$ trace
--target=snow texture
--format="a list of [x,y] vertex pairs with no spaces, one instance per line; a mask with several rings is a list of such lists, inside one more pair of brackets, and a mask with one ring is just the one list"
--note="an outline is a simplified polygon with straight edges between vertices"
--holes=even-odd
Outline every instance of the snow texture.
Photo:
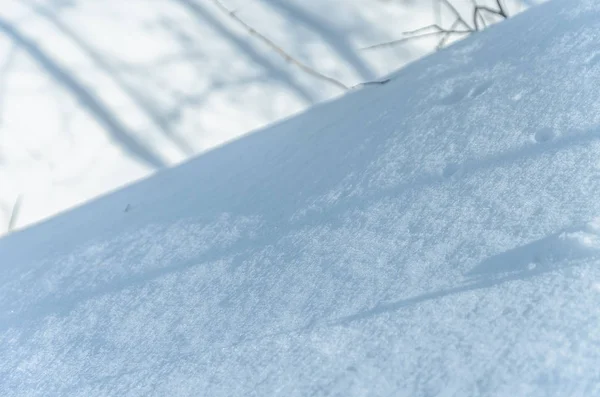
[[[307,74],[243,28],[212,0],[2,0],[0,11],[0,235],[26,226],[169,166],[175,165],[222,143],[345,92],[340,86]],[[368,52],[364,47],[397,39],[402,31],[420,28],[435,22],[449,27],[456,17],[448,7],[436,8],[432,1],[297,0],[219,0],[228,9],[303,64],[349,87],[389,73],[433,50],[440,38],[431,36]],[[503,0],[512,16],[523,9],[523,0]],[[472,0],[452,0],[464,15],[472,14]],[[494,8],[496,0],[478,0]]]
[[600,131],[599,63],[600,7],[596,1],[555,1],[531,10],[392,74],[389,84],[368,86],[216,149],[182,165],[0,240],[0,388],[3,396],[464,396],[600,396]]

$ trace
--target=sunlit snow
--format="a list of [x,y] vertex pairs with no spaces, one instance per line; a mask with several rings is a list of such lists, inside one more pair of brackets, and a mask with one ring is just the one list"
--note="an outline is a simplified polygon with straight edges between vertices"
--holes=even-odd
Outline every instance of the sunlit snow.
[[596,1],[554,1],[537,7],[396,72],[387,84],[360,87],[339,98],[208,152],[184,164],[0,240],[0,389],[5,396],[462,396],[600,396],[600,145],[599,46],[600,6]]

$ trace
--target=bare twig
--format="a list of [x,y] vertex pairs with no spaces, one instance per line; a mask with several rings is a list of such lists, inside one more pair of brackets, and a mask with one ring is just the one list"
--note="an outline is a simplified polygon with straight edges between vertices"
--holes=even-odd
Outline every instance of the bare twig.
[[487,28],[488,22],[485,17],[484,13],[491,14],[504,19],[508,18],[508,13],[502,4],[501,0],[496,0],[497,9],[482,5],[478,5],[477,0],[471,0],[473,8],[472,17],[473,26],[471,26],[454,6],[450,0],[439,0],[439,4],[445,6],[455,17],[454,21],[449,28],[444,28],[437,22],[415,30],[403,32],[400,39],[382,43],[370,46],[362,49],[374,49],[398,45],[412,40],[417,39],[434,36],[442,36],[436,47],[438,50],[443,47],[452,36],[457,35],[467,35]]
[[343,90],[348,90],[347,86],[334,78],[327,76],[315,70],[309,66],[296,59],[271,40],[259,32],[257,31],[243,20],[237,16],[235,12],[230,10],[226,7],[218,0],[213,0],[213,3],[222,11],[244,28],[251,35],[257,38],[272,49],[289,63],[293,64],[306,73],[312,76],[327,82]]
[[[382,48],[386,47],[390,47],[402,44],[409,41],[422,38],[447,34],[449,32],[443,31],[436,31],[432,32],[429,32],[412,36],[406,37],[388,42],[381,43],[379,44],[373,45],[363,48],[363,50],[369,50]],[[467,31],[463,33],[468,33]],[[458,33],[460,32],[455,32]]]
[[[436,47],[436,51],[442,48],[450,37],[454,34],[456,34],[455,28],[456,28],[459,23],[458,19],[451,25],[450,29],[446,30],[444,35],[438,43]],[[472,32],[464,32],[463,33],[469,34]]]
[[[500,7],[496,10],[487,6],[479,5],[475,5],[473,13],[473,17],[475,22],[477,21],[477,17],[479,17],[483,24],[483,28],[487,28],[486,17],[485,19],[484,11],[489,14],[494,15],[503,19],[507,19],[508,15],[504,9],[499,1],[497,1],[498,7]],[[476,30],[481,30],[477,24],[476,26]]]
[[[407,37],[403,37],[399,39],[362,48],[367,50],[393,46],[401,44],[411,40],[434,36],[443,36],[442,41],[445,41],[444,37],[457,34],[470,34],[472,30],[462,30],[456,29],[458,23],[455,20],[455,22],[450,29],[446,29],[436,24],[426,26],[415,30],[404,32],[403,35],[407,35]],[[435,29],[432,31],[426,32],[431,29]]]
[[481,19],[482,24],[484,28],[486,27],[486,23],[485,18],[481,15],[479,14],[477,0],[471,0],[471,3],[473,7],[473,24],[475,28],[477,31],[481,30],[479,26],[478,20]]
[[352,87],[352,89],[359,87],[374,85],[384,85],[390,82],[391,80],[391,78],[387,78],[382,80],[369,81],[360,83]]
[[456,20],[468,30],[472,32],[475,31],[475,28],[470,26],[464,19],[462,16],[450,1],[451,0],[441,0],[442,4],[445,4],[451,11],[455,16]]
[[421,28],[409,31],[404,32],[403,34],[405,34],[409,35],[421,33],[427,30],[432,29],[439,32],[463,33],[469,33],[472,31],[470,30],[456,30],[457,25],[454,25],[449,29],[444,28],[437,24],[432,24]]
[[492,8],[485,6],[477,6],[475,11],[481,13],[481,11],[485,11],[491,14],[493,14],[503,18],[507,18],[504,13],[504,12],[500,10],[496,10]]
[[16,200],[14,205],[13,206],[7,228],[7,232],[9,233],[14,230],[14,228],[16,224],[20,210],[23,196],[19,195]]
[[506,19],[510,18],[506,9],[503,5],[501,0],[496,0],[496,4],[497,4],[500,15]]

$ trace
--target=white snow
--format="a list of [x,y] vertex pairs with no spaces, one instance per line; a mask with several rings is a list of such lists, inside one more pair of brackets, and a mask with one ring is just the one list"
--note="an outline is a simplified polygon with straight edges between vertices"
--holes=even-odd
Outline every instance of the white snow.
[[[338,87],[308,75],[256,39],[215,5],[213,0],[4,0],[0,9],[0,234],[6,233],[16,199],[21,203],[13,228],[26,226],[147,175],[165,166],[171,166],[249,131],[343,93]],[[225,6],[301,62],[349,87],[392,71],[434,49],[436,38],[416,40],[394,48],[366,51],[364,47],[398,38],[403,30],[420,28],[436,21],[450,27],[453,17],[448,9],[435,18],[431,2],[403,2],[332,0],[221,0]],[[506,6],[513,15],[523,9],[522,0],[506,0]],[[453,0],[467,16],[472,0]],[[479,0],[493,6],[496,0]]]
[[589,61],[599,49],[600,6],[596,1],[554,1],[537,7],[394,73],[386,85],[367,86],[208,152],[188,162],[0,240],[0,389],[5,396],[462,396],[600,396],[600,172],[600,65]]

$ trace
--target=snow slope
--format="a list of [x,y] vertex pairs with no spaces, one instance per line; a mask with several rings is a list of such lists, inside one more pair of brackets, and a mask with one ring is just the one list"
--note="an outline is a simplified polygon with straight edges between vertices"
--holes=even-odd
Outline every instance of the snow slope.
[[[171,166],[246,132],[343,93],[338,87],[301,71],[250,34],[210,0],[2,0],[0,11],[0,234],[6,233],[17,197],[21,202],[14,227],[28,225],[167,166]],[[221,0],[225,6],[301,62],[349,87],[392,71],[434,49],[435,38],[417,40],[392,48],[364,52],[363,47],[398,38],[403,30],[420,28],[435,21],[449,27],[454,17],[448,9],[437,18],[430,2],[384,2],[376,0]],[[521,0],[506,0],[511,16],[524,8]],[[472,0],[453,0],[466,16]],[[493,5],[496,0],[479,0],[481,4]]]
[[0,240],[0,389],[4,396],[462,396],[600,396],[600,199],[600,44],[600,5],[593,1],[555,0],[398,71],[387,85],[369,86],[216,149],[182,165]]

